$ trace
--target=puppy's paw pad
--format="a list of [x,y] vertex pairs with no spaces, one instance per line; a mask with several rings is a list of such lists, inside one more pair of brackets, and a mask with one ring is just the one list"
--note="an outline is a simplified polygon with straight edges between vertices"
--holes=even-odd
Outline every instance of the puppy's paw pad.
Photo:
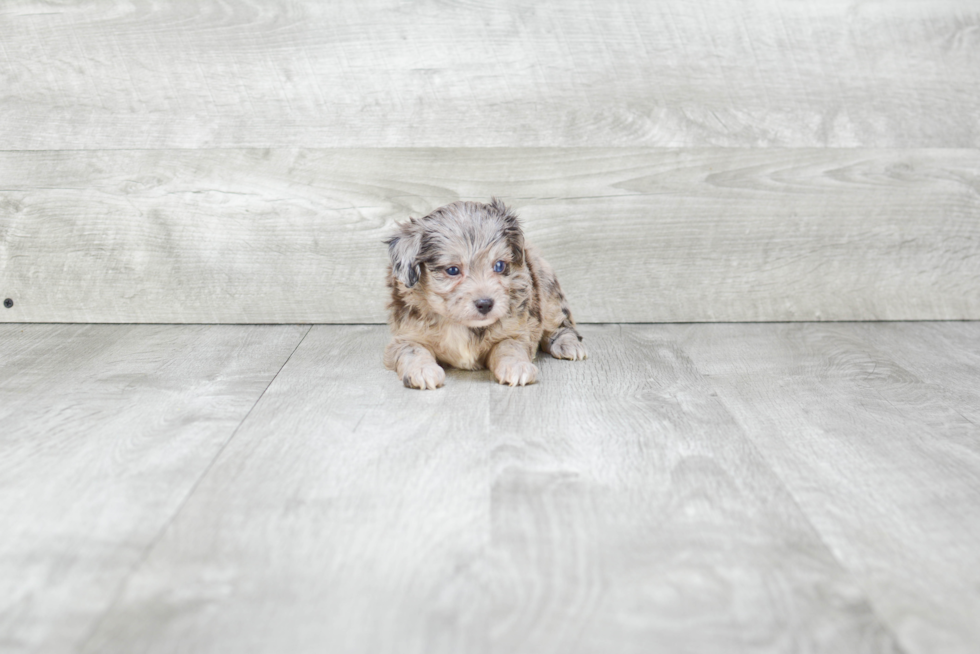
[[552,345],[550,349],[551,355],[555,358],[569,360],[583,360],[587,358],[587,351],[584,345],[572,334],[568,333],[558,338]]
[[538,370],[536,366],[530,362],[509,360],[503,360],[494,371],[494,375],[499,383],[512,386],[522,386],[534,383],[536,381]]
[[426,389],[435,389],[444,385],[445,377],[445,372],[443,368],[436,364],[427,364],[427,365],[415,367],[407,371],[402,378],[403,383],[407,388]]

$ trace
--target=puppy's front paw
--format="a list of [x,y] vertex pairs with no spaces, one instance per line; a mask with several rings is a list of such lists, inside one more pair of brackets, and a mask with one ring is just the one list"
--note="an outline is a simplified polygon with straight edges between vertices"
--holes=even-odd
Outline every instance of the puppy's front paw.
[[557,338],[550,348],[550,352],[553,357],[558,359],[575,360],[582,360],[587,358],[587,351],[585,347],[573,332],[565,332]]
[[405,373],[402,378],[404,385],[409,388],[424,389],[435,389],[444,385],[445,377],[445,372],[443,368],[437,364],[433,363],[426,363],[426,364],[410,367]]
[[517,360],[512,358],[504,358],[498,363],[497,367],[493,371],[497,381],[501,384],[513,386],[531,384],[536,381],[538,370],[536,366],[530,362]]

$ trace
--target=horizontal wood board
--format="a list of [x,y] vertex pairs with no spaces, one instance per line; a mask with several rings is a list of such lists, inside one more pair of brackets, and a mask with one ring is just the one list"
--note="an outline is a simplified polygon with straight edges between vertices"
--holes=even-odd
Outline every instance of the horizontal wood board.
[[980,150],[559,148],[355,149],[85,151],[81,152],[0,152],[0,297],[14,301],[12,309],[0,308],[0,322],[308,323],[384,323],[386,249],[381,241],[402,221],[458,199],[487,199],[495,193],[519,211],[528,237],[552,263],[580,322],[633,322],[979,319],[980,307]]
[[979,5],[973,0],[866,2],[859,0],[710,0],[525,2],[452,1],[407,3],[388,0],[349,2],[223,0],[131,2],[13,0],[0,7],[0,150],[243,147],[607,147],[611,146],[730,147],[980,147]]

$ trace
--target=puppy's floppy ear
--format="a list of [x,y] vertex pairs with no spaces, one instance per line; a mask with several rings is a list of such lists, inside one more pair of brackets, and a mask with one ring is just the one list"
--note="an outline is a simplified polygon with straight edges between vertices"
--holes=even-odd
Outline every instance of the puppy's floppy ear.
[[492,197],[489,207],[494,211],[503,219],[503,235],[512,252],[515,264],[520,265],[524,265],[525,261],[524,248],[525,248],[524,237],[517,215],[510,209],[498,198]]
[[393,273],[406,287],[411,288],[418,282],[420,274],[420,263],[418,259],[421,243],[422,229],[418,222],[413,218],[407,223],[400,225],[397,234],[386,241],[388,245],[388,251]]

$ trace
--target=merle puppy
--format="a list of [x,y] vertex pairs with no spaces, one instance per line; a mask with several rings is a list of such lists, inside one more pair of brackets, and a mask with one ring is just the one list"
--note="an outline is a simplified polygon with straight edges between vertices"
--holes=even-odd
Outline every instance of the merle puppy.
[[587,356],[567,303],[552,269],[531,246],[526,244],[516,214],[494,197],[490,203],[458,202],[439,208],[425,217],[400,224],[397,233],[387,241],[390,259],[387,285],[390,289],[389,320],[393,338],[385,351],[384,362],[409,388],[434,389],[444,385],[445,373],[441,364],[466,369],[489,368],[499,383],[513,386],[534,383],[539,370],[532,362],[539,347],[556,358],[578,360]]

